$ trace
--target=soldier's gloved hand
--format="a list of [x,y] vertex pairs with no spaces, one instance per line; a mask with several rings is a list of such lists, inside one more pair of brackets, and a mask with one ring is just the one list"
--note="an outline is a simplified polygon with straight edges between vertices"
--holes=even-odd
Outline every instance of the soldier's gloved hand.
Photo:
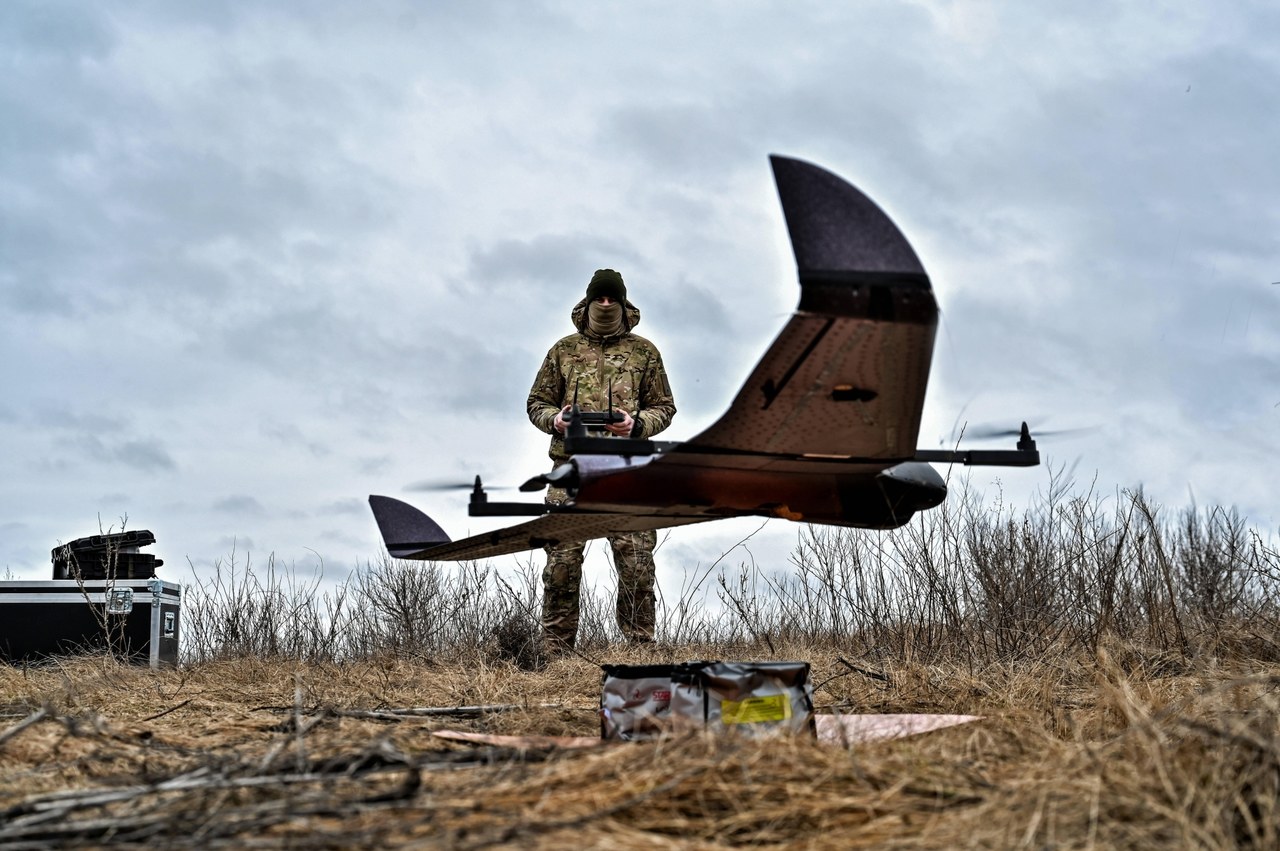
[[618,423],[608,424],[604,427],[613,435],[626,437],[630,435],[634,425],[634,421],[631,415],[623,410],[624,420]]
[[568,425],[568,419],[572,406],[566,404],[557,414],[553,422],[554,429],[561,435],[565,435]]

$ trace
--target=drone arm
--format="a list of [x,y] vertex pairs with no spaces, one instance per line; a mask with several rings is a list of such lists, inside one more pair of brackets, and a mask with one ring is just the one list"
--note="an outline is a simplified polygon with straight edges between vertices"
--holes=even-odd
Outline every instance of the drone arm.
[[490,502],[479,475],[477,476],[470,498],[468,508],[468,516],[539,516],[548,512],[550,508],[545,502],[531,503],[505,502]]
[[994,466],[1027,467],[1040,465],[1039,451],[1033,450],[973,450],[959,451],[937,450],[918,450],[914,458],[915,461],[959,464],[969,466]]
[[[574,436],[571,432],[565,439],[565,450],[571,455],[647,456],[665,453],[682,444],[678,442],[635,439]],[[1040,465],[1040,456],[1037,450],[974,450],[958,451],[936,450],[919,450],[911,460],[922,462],[954,463],[970,466],[995,466],[1028,467]],[[845,458],[848,463],[884,463],[882,458]],[[701,447],[694,451],[712,452],[716,450]]]
[[565,450],[570,455],[605,455],[628,456],[646,456],[660,454],[681,444],[673,441],[654,441],[641,438],[597,437],[587,436],[585,427],[580,427],[581,431],[575,434],[572,422],[565,438]]
[[931,461],[943,463],[957,463],[969,466],[1006,466],[1027,467],[1040,465],[1040,458],[1035,440],[1031,436],[1028,424],[1024,421],[1021,425],[1016,450],[977,450],[957,451],[935,450],[917,450],[915,461]]
[[473,503],[468,506],[468,515],[473,517],[480,516],[539,516],[549,513],[550,508],[546,503],[496,502],[486,502],[478,504]]

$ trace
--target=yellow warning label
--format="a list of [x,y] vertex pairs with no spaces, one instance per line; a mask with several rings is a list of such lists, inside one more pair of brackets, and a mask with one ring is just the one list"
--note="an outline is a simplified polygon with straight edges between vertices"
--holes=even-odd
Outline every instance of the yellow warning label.
[[725,700],[721,702],[721,716],[724,724],[746,724],[789,720],[792,716],[790,698],[784,694],[770,696],[754,697],[741,701],[733,701]]

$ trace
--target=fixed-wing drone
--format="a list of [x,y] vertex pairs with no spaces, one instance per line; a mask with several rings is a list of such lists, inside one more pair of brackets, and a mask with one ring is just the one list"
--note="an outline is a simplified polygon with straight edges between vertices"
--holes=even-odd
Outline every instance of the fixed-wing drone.
[[567,489],[570,497],[564,504],[490,502],[478,476],[471,495],[470,516],[537,516],[526,522],[453,542],[427,515],[400,500],[374,495],[368,499],[390,556],[422,560],[479,559],[623,532],[658,529],[739,516],[779,517],[800,522],[882,529],[901,527],[916,513],[942,503],[947,484],[929,462],[1034,467],[1041,459],[1024,422],[1016,450],[920,450],[916,447],[938,316],[930,281],[909,242],[877,205],[849,183],[822,168],[795,159],[773,156],[771,162],[798,269],[801,299],[797,308],[719,421],[685,443],[593,435],[614,413],[572,411],[564,445],[571,459],[520,487],[535,492],[549,485]]

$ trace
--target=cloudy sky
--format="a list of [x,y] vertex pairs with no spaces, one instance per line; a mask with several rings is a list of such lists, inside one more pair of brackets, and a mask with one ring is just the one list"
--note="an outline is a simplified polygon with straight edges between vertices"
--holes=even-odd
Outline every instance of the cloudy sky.
[[[766,155],[800,156],[838,173],[874,197],[906,233],[931,276],[943,314],[920,443],[933,449],[961,423],[1097,429],[1040,443],[1046,457],[1104,495],[1138,485],[1167,506],[1234,504],[1267,536],[1280,529],[1280,248],[1280,12],[1274,3],[794,2],[111,2],[5,1],[0,18],[0,574],[47,579],[51,546],[121,524],[155,531],[166,578],[186,579],[232,552],[340,574],[378,555],[381,543],[365,501],[370,492],[412,499],[457,536],[496,525],[465,517],[465,494],[410,494],[404,486],[428,478],[517,482],[545,468],[545,437],[526,422],[523,405],[534,372],[596,267],[620,269],[671,374],[679,412],[666,438],[687,439],[716,418],[797,302],[795,270]],[[681,568],[712,561],[758,521],[673,532],[660,557],[665,584]],[[1045,470],[978,470],[973,485],[1021,501],[1049,481]],[[773,520],[757,539],[777,567],[798,527]]]

